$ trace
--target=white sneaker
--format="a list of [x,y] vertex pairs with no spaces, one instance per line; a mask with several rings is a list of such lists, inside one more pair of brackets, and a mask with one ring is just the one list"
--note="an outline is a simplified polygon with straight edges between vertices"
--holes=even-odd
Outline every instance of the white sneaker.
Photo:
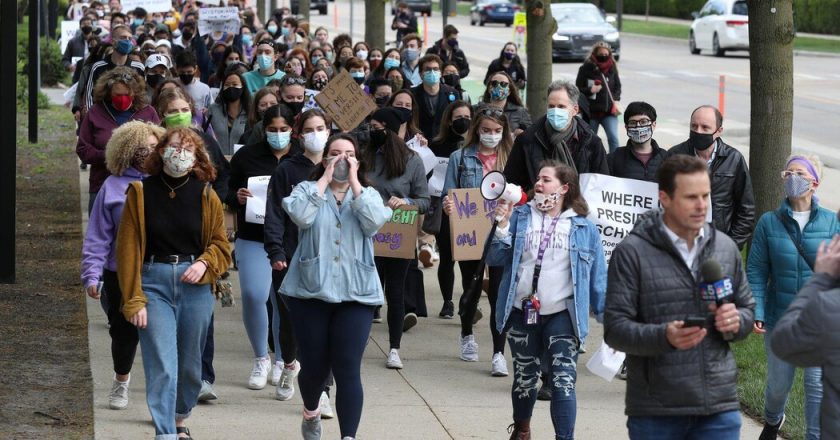
[[292,368],[283,367],[282,374],[275,391],[275,399],[278,400],[285,401],[289,400],[294,396],[295,390],[294,382],[300,371],[300,365],[297,359],[294,363]]
[[198,397],[198,402],[205,402],[218,399],[218,397],[211,383],[205,380],[202,380],[202,385]]
[[312,419],[308,420],[304,417],[302,421],[301,430],[303,440],[321,440],[321,418],[316,416]]
[[401,360],[397,349],[391,349],[388,356],[386,363],[386,367],[390,369],[403,369],[403,364]]
[[464,361],[471,362],[476,362],[479,360],[478,353],[478,345],[475,340],[474,335],[469,335],[461,337],[460,344],[460,359]]
[[503,353],[494,353],[491,363],[491,376],[498,377],[504,377],[508,375],[507,363]]
[[272,385],[276,386],[280,381],[284,364],[283,361],[276,361],[273,365],[269,382]]
[[334,418],[334,414],[328,394],[326,392],[322,392],[320,397],[319,402],[320,415],[321,419],[330,419]]
[[433,262],[434,250],[432,246],[428,244],[423,244],[420,248],[418,255],[418,259],[422,264],[423,268],[428,268],[433,266]]
[[109,395],[109,405],[110,409],[119,410],[125,409],[128,404],[129,385],[130,377],[128,381],[122,382],[114,379],[112,386],[112,389]]
[[258,357],[254,359],[254,366],[249,379],[248,388],[254,390],[261,390],[266,386],[271,362],[270,357],[267,356],[263,358]]

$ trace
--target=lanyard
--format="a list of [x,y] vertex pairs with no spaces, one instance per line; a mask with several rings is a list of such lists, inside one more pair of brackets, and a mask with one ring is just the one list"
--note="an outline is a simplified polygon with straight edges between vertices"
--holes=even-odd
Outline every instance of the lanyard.
[[[539,276],[541,271],[541,264],[550,239],[554,235],[554,231],[561,216],[559,213],[552,221],[549,230],[543,232],[543,236],[539,246],[533,274],[532,289],[532,296],[536,296]],[[543,218],[543,224],[544,222],[544,217]]]

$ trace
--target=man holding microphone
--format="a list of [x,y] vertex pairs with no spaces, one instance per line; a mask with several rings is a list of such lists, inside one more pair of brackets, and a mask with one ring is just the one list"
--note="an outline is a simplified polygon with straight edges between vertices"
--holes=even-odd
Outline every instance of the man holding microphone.
[[706,222],[710,184],[706,163],[697,157],[678,155],[664,161],[657,172],[662,211],[652,211],[641,218],[631,233],[615,250],[609,266],[605,316],[605,341],[613,348],[627,353],[628,373],[626,403],[630,439],[697,439],[736,440],[740,438],[741,421],[736,383],[737,367],[728,342],[746,338],[752,329],[755,305],[744,272],[738,247],[730,238]]

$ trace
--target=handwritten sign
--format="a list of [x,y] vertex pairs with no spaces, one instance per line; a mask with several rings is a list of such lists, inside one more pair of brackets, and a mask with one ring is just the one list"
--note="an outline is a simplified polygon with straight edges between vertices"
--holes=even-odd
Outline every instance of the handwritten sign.
[[492,224],[496,201],[489,201],[482,198],[479,188],[455,189],[449,191],[449,198],[454,202],[455,208],[452,214],[449,218],[453,260],[458,261],[480,260]]
[[145,9],[148,13],[159,12],[169,12],[172,8],[172,4],[171,0],[121,0],[122,11],[132,11],[138,7]]
[[513,22],[514,31],[513,40],[517,47],[521,48],[525,46],[526,40],[527,14],[524,12],[516,12],[514,15],[514,24]]
[[62,54],[64,53],[69,42],[76,34],[80,27],[79,21],[74,21],[66,20],[61,22],[61,29],[60,46]]
[[436,157],[436,164],[433,169],[432,177],[429,180],[428,185],[430,196],[438,197],[442,197],[442,190],[445,183],[446,171],[447,173],[449,158],[447,157]]
[[344,70],[329,81],[326,87],[315,97],[315,101],[341,130],[349,131],[355,128],[371,113],[378,108],[375,103],[350,76],[348,72]]
[[256,176],[248,179],[248,188],[252,196],[247,198],[245,216],[245,221],[249,223],[264,224],[265,220],[265,212],[267,200],[267,189],[271,176]]
[[393,211],[391,219],[383,225],[381,229],[374,235],[374,252],[375,256],[387,257],[405,259],[414,259],[418,228],[419,215],[416,207],[407,205],[403,205]]
[[200,35],[206,35],[226,33],[237,35],[239,32],[240,25],[239,10],[235,7],[212,7],[210,8],[201,8],[199,14],[199,19],[198,23]]

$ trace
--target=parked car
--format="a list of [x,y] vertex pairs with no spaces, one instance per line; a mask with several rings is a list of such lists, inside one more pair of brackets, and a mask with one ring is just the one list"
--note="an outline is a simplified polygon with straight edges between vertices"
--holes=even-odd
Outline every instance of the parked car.
[[[310,0],[310,10],[317,9],[320,15],[326,15],[328,7],[328,0]],[[290,4],[290,8],[291,12],[295,15],[299,14],[298,9],[298,0],[291,0]]]
[[397,7],[398,4],[404,2],[407,4],[412,11],[419,15],[423,15],[424,14],[428,16],[432,16],[432,4],[431,0],[392,0],[391,11],[392,15],[396,15]]
[[589,54],[594,44],[603,41],[608,43],[612,48],[616,60],[620,59],[620,35],[617,29],[610,23],[601,10],[591,3],[551,3],[551,13],[557,24],[557,30],[552,39],[552,60],[576,60],[585,59]]
[[689,49],[692,54],[699,54],[703,49],[711,50],[715,56],[724,56],[726,51],[739,50],[749,50],[749,37],[748,30],[749,22],[747,0],[709,0],[699,12],[693,12],[694,21],[692,23],[689,38]]
[[503,23],[508,27],[512,25],[514,18],[514,14],[520,10],[520,6],[505,0],[475,0],[473,5],[470,10],[470,24],[474,26],[477,22],[481,27],[488,23]]

